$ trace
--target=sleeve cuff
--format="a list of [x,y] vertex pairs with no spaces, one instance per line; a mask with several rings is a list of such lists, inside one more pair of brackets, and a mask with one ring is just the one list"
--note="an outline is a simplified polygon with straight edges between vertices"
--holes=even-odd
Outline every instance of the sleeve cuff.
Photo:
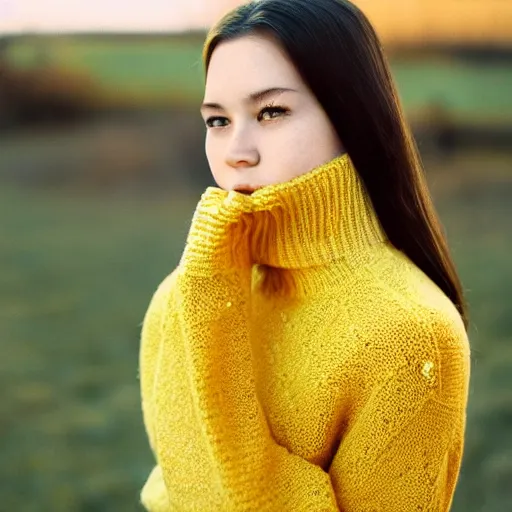
[[185,248],[180,263],[180,267],[188,272],[192,272],[201,275],[208,275],[231,268],[250,268],[250,257],[249,248],[251,217],[251,204],[244,195],[234,192],[228,192],[215,187],[209,187],[203,194],[195,210]]

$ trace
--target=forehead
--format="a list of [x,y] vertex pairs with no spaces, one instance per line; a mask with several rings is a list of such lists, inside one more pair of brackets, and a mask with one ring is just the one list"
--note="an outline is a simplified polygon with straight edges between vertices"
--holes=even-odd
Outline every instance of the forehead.
[[261,35],[249,35],[221,43],[214,51],[211,58],[206,81],[205,92],[205,99],[212,100],[219,100],[234,94],[247,95],[257,90],[273,87],[285,87],[297,89],[301,88],[302,80],[288,56],[272,38]]

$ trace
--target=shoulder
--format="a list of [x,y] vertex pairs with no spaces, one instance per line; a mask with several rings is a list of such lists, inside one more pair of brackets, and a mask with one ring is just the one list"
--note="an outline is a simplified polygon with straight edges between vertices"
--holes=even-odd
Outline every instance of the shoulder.
[[406,400],[433,398],[440,407],[461,411],[467,404],[470,378],[470,346],[463,323],[455,309],[449,306],[437,307],[402,300],[399,305],[389,296],[387,302],[383,300],[378,301],[382,309],[368,309],[356,318],[349,330],[350,338],[343,337],[343,344],[351,346],[349,356],[345,359],[347,366],[345,370],[347,392],[352,397],[354,409],[364,406],[370,400],[380,400],[387,391],[389,396],[401,396]]
[[350,327],[348,332],[360,372],[359,379],[370,387],[382,378],[397,371],[410,371],[418,374],[445,370],[466,378],[469,372],[470,345],[462,318],[454,305],[439,287],[405,257],[395,252],[391,252],[377,267],[366,270],[353,296],[356,300],[348,305],[350,310],[347,320]]
[[379,297],[377,309],[360,316],[359,323],[354,324],[358,335],[356,355],[358,372],[356,377],[359,389],[368,391],[388,380],[400,382],[407,386],[414,382],[422,383],[443,402],[454,404],[465,403],[468,391],[470,372],[470,346],[466,331],[460,315],[450,301],[441,297],[434,301],[429,300],[419,301],[415,298],[391,295]]
[[362,273],[361,282],[355,285],[357,292],[350,293],[354,300],[349,306],[352,323],[365,333],[366,337],[392,344],[389,348],[400,352],[413,351],[421,348],[441,351],[456,348],[463,349],[467,348],[467,339],[466,330],[461,317],[455,306],[439,287],[404,255],[395,249],[389,249],[378,263]]
[[461,317],[454,305],[440,290],[432,296],[421,297],[413,296],[389,290],[375,298],[375,308],[360,317],[367,324],[365,330],[376,346],[388,351],[391,356],[399,358],[421,353],[429,354],[456,350],[465,351],[469,350],[469,343],[466,330]]

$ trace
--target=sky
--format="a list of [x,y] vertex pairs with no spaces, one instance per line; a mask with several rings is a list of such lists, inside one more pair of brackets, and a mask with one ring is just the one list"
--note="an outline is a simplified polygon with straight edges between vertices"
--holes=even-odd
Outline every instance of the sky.
[[238,3],[244,3],[240,0],[0,0],[0,33],[27,31],[54,32],[97,31],[162,31],[181,30],[191,28],[203,28],[209,25],[228,8]]
[[[120,32],[147,32],[160,31],[165,32],[210,27],[225,11],[247,0],[0,0],[0,33],[33,32],[95,32],[99,31]],[[364,10],[375,25],[380,35],[385,41],[405,42],[419,40],[504,41],[512,44],[512,0],[351,0]]]

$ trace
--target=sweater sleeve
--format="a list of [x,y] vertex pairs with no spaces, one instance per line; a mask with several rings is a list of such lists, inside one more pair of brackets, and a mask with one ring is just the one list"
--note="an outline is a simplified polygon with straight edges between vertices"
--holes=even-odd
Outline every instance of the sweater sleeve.
[[[248,326],[250,307],[251,266],[248,256],[250,216],[243,217],[241,204],[230,205],[216,188],[204,195],[196,211],[183,256],[169,283],[161,287],[150,306],[143,329],[141,371],[151,370],[155,377],[143,380],[143,408],[148,418],[145,422],[158,465],[153,472],[153,482],[148,481],[142,493],[142,503],[151,512],[169,510],[234,511],[338,511],[337,503],[328,472],[292,453],[274,441],[257,395]],[[159,354],[157,363],[149,363],[143,354],[157,348]]]
[[[407,329],[409,345],[396,356],[401,362],[386,375],[384,368],[382,380],[371,390],[364,404],[357,412],[342,440],[329,470],[340,508],[346,512],[358,511],[403,512],[417,511],[432,512],[448,512],[451,506],[462,461],[470,371],[470,348],[464,329],[458,320],[434,321],[435,327],[413,326]],[[395,326],[394,334],[399,333]]]

